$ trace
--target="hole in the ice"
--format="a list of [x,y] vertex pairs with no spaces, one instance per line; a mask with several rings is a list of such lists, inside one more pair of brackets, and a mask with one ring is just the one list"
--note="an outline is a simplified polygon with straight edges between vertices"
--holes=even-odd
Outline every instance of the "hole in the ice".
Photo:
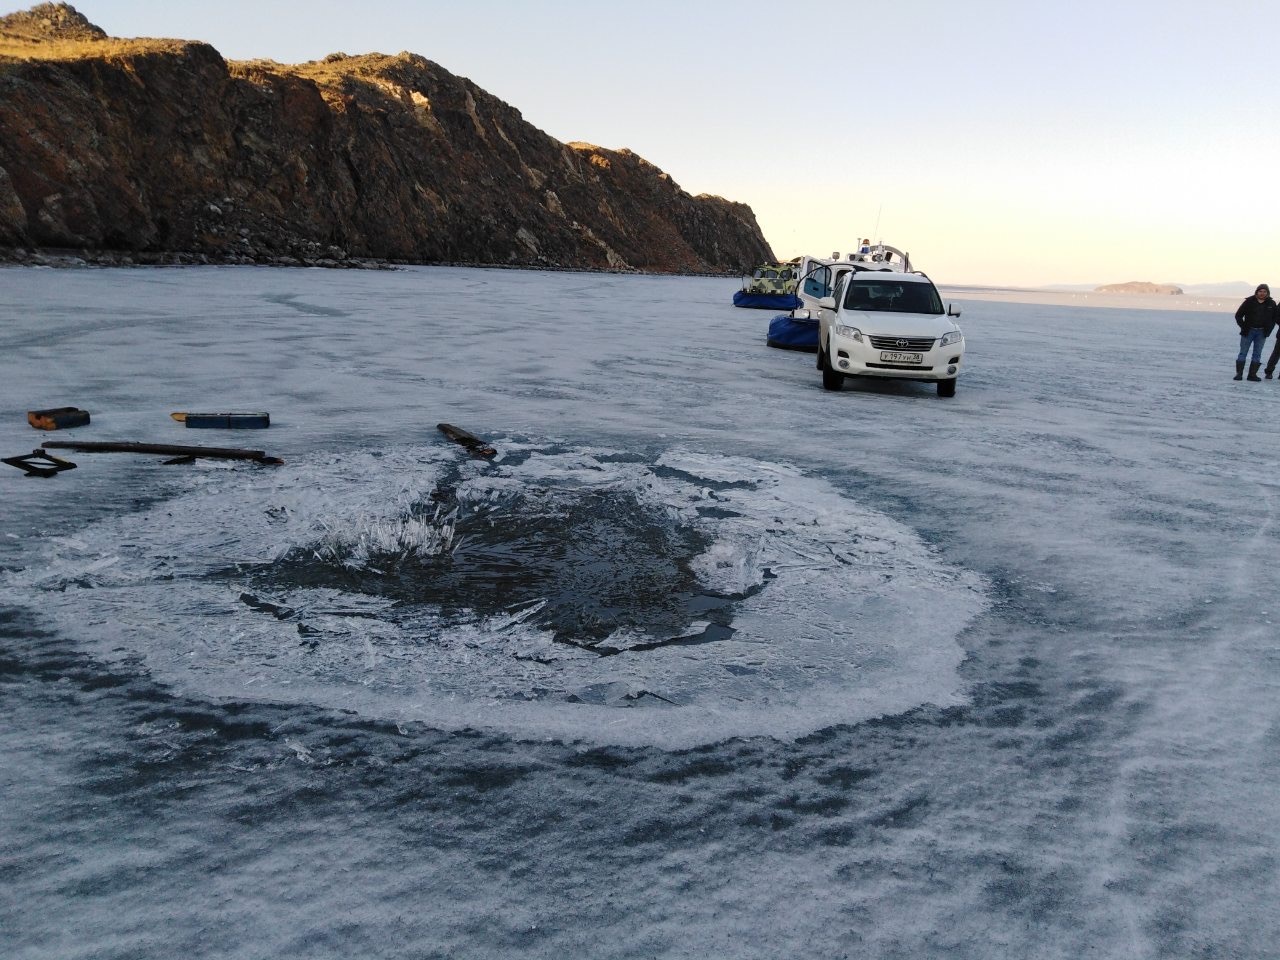
[[552,632],[554,639],[605,655],[721,641],[732,635],[732,605],[742,597],[714,594],[699,583],[690,563],[708,547],[707,537],[662,508],[646,505],[629,493],[609,490],[562,492],[529,488],[480,500],[424,505],[401,520],[345,531],[332,531],[319,547],[296,551],[253,574],[254,593],[243,593],[242,603],[273,617],[288,619],[295,613],[286,601],[278,602],[270,595],[300,589],[326,588],[392,600],[399,611],[428,606],[448,617],[511,617]]
[[699,506],[696,508],[699,515],[705,519],[732,519],[742,517],[739,512],[719,507],[713,507]]
[[659,464],[652,468],[653,475],[661,478],[675,480],[713,491],[724,490],[732,490],[755,489],[758,484],[752,480],[718,480],[696,475],[677,468]]

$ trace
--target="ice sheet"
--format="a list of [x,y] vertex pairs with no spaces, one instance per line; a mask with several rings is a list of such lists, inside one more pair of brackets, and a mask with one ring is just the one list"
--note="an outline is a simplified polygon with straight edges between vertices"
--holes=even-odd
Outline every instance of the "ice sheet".
[[[1277,605],[1272,582],[1277,526],[1276,382],[1235,383],[1231,312],[966,298],[961,321],[969,346],[956,398],[913,384],[856,384],[825,393],[810,356],[765,348],[766,318],[728,305],[737,281],[423,268],[377,274],[216,268],[171,270],[0,271],[0,445],[10,456],[50,438],[26,426],[25,410],[74,404],[93,411],[84,438],[261,445],[287,463],[169,465],[121,455],[73,455],[80,468],[47,481],[0,473],[0,876],[0,930],[12,957],[779,957],[1270,958],[1280,937]],[[183,429],[169,411],[270,410],[270,430],[219,436]],[[435,432],[437,421],[456,423],[497,443],[497,463],[473,461]],[[471,606],[417,588],[416,564],[456,577]],[[513,554],[540,574],[486,589]],[[569,524],[570,564],[547,556],[556,522]]]

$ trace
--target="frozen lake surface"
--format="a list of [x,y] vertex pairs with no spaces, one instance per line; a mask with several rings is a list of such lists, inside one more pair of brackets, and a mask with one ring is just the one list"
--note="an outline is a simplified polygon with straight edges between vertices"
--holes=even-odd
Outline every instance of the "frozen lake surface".
[[[954,400],[912,383],[857,384],[824,393],[811,356],[764,347],[769,312],[731,308],[734,280],[423,268],[381,272],[176,267],[158,270],[0,270],[0,453],[13,457],[54,438],[266,448],[283,466],[68,453],[80,467],[50,480],[0,473],[0,950],[5,958],[651,957],[1264,958],[1278,955],[1280,886],[1280,658],[1269,574],[1276,555],[1278,382],[1233,383],[1233,304],[1131,301],[1027,303],[1024,295],[965,291],[966,370]],[[168,413],[269,410],[268,431],[188,431]],[[32,432],[24,412],[66,404],[91,410],[93,424],[63,435]],[[443,420],[485,436],[500,452],[492,462],[471,459],[434,429]]]

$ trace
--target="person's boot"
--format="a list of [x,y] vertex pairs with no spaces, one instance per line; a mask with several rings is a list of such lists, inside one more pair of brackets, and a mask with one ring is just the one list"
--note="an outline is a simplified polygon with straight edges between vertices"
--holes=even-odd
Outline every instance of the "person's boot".
[[1270,367],[1264,368],[1264,378],[1268,380],[1273,379],[1274,367]]
[[1261,364],[1256,362],[1250,364],[1249,372],[1247,378],[1248,381],[1261,382],[1261,378],[1256,375]]
[[1239,381],[1243,379],[1243,375],[1245,363],[1244,361],[1236,361],[1236,373],[1233,379]]

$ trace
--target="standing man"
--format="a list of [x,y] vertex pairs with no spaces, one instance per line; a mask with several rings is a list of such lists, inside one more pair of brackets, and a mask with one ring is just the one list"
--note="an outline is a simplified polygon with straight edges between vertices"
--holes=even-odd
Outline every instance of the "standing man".
[[[1259,284],[1253,296],[1245,299],[1235,313],[1235,319],[1240,329],[1241,344],[1236,363],[1236,373],[1234,380],[1242,380],[1246,356],[1252,347],[1252,356],[1248,377],[1249,381],[1260,382],[1257,372],[1260,365],[1262,345],[1277,323],[1277,304],[1271,297],[1268,284]],[[1280,358],[1280,339],[1268,362],[1267,371],[1268,379],[1272,376],[1277,362]]]

